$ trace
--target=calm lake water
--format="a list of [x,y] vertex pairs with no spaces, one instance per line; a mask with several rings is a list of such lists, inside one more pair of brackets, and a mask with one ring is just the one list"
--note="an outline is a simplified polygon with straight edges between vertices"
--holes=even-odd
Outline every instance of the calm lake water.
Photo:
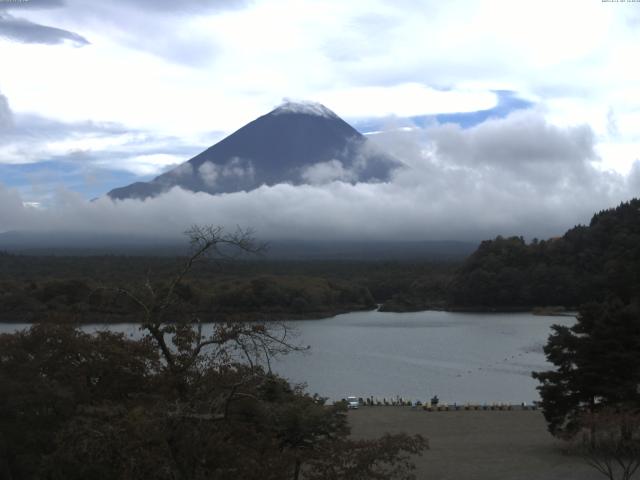
[[[572,325],[576,320],[571,317],[550,317],[519,313],[483,314],[428,311],[411,313],[387,313],[371,311],[349,313],[326,319],[287,322],[297,331],[297,344],[311,346],[308,352],[291,354],[275,360],[272,365],[274,370],[295,383],[306,382],[310,391],[335,399],[353,395],[359,396],[394,397],[398,395],[408,399],[425,401],[436,393],[444,403],[489,402],[529,403],[537,399],[536,382],[531,377],[531,371],[548,369],[542,350],[553,324]],[[138,324],[118,324],[107,327],[135,337],[139,336]],[[26,325],[0,323],[0,332],[14,331]],[[86,330],[97,330],[106,326],[89,325]]]

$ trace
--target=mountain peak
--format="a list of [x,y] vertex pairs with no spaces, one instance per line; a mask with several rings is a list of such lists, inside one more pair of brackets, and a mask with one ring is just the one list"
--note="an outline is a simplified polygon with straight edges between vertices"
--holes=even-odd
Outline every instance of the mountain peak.
[[328,118],[339,118],[336,114],[328,108],[321,104],[316,102],[306,101],[293,101],[285,98],[284,102],[271,112],[272,115],[291,114],[300,114],[318,116]]
[[139,182],[110,191],[108,195],[115,199],[153,197],[175,186],[188,190],[215,194],[254,190],[262,185],[319,183],[337,180],[356,182],[368,182],[385,181],[389,179],[391,171],[399,165],[398,161],[383,152],[377,153],[369,149],[363,150],[368,140],[328,108],[318,103],[286,101],[271,112],[254,120],[183,164],[147,182]]

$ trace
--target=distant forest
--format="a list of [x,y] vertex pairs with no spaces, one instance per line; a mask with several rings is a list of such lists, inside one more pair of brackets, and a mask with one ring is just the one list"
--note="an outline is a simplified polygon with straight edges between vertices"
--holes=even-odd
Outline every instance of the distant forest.
[[[309,318],[320,318],[348,311],[374,309],[379,304],[382,311],[412,311],[428,309],[473,310],[527,310],[537,307],[560,306],[571,309],[590,301],[601,301],[613,296],[626,303],[640,296],[640,200],[634,199],[615,208],[596,213],[588,226],[576,226],[557,238],[527,242],[521,237],[498,238],[482,242],[476,251],[465,260],[366,261],[288,260],[259,259],[211,260],[197,265],[179,290],[184,308],[204,321]],[[136,320],[136,310],[130,299],[118,293],[119,288],[135,289],[171,278],[184,258],[109,255],[91,256],[35,256],[0,253],[0,321],[112,322]]]
[[457,307],[526,307],[559,305],[572,308],[591,301],[601,301],[613,295],[627,304],[631,299],[640,297],[640,200],[634,199],[613,209],[602,211],[594,215],[588,226],[576,226],[560,237],[547,240],[534,240],[527,244],[522,237],[502,238],[482,242],[478,249],[463,264],[448,287],[448,304]]
[[[183,302],[181,306],[204,321],[319,318],[350,311],[373,309],[379,304],[388,304],[388,309],[415,310],[431,307],[444,308],[447,286],[460,263],[425,261],[412,262],[396,261],[280,261],[243,258],[234,260],[210,260],[195,266],[188,280],[184,281],[178,292]],[[147,278],[153,283],[171,278],[185,258],[126,256],[35,256],[0,253],[0,321],[29,322],[33,321],[110,322],[135,321],[137,311],[130,299],[118,293],[118,288],[143,288]]]

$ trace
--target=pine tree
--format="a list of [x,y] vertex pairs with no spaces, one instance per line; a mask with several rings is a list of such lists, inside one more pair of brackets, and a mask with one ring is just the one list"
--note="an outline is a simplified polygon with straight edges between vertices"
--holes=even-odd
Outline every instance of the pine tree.
[[583,426],[581,420],[584,415],[607,408],[630,409],[640,409],[640,308],[636,302],[625,305],[615,299],[604,303],[592,303],[584,305],[580,310],[577,323],[571,327],[555,325],[544,350],[548,360],[555,366],[555,370],[543,372],[534,372],[533,376],[542,383],[538,388],[542,398],[542,406],[551,434],[571,437]]

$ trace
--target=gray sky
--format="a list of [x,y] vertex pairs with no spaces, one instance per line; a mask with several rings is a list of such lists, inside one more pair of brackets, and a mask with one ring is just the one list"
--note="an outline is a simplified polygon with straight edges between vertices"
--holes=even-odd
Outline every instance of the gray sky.
[[[556,235],[602,209],[640,194],[640,71],[633,60],[640,57],[640,4],[581,0],[521,2],[493,0],[463,1],[313,1],[301,0],[237,1],[144,1],[30,0],[19,4],[0,1],[0,229],[65,229],[174,233],[194,222],[254,226],[262,236],[343,237],[438,239],[493,237],[498,234]],[[383,148],[391,150],[406,164],[389,183],[370,185],[330,181],[341,166],[327,163],[311,171],[313,186],[280,185],[215,197],[175,191],[153,201],[112,203],[109,199],[87,202],[114,187],[148,179],[184,161],[280,103],[284,97],[321,102],[366,133]],[[507,91],[522,102],[500,106],[500,91]]]

